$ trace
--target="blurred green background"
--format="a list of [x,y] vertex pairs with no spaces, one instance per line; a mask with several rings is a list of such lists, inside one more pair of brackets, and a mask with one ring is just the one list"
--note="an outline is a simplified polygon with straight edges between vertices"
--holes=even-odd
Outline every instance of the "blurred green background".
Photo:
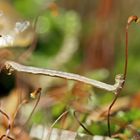
[[[123,73],[124,63],[125,55],[124,57],[125,41],[125,27],[129,16],[134,15],[140,16],[139,8],[140,2],[139,0],[119,0],[115,1],[111,0],[11,0],[10,3],[18,12],[20,16],[34,24],[35,19],[38,17],[35,30],[35,34],[37,35],[37,44],[35,48],[28,59],[24,60],[24,64],[40,67],[45,67],[70,72],[76,73],[98,80],[108,83],[114,83],[114,78],[116,74]],[[46,77],[37,77],[29,76],[31,80],[27,78],[23,78],[28,92],[38,86],[41,86],[45,95],[54,99],[55,101],[46,113],[51,112],[44,121],[50,125],[66,108],[73,108],[82,112],[88,112],[87,119],[82,119],[88,124],[87,127],[96,134],[107,135],[106,118],[102,122],[98,117],[97,122],[91,112],[94,110],[102,109],[111,102],[114,96],[108,92],[99,90],[94,88],[70,81],[68,81]],[[115,104],[120,104],[120,106],[114,114],[114,120],[112,116],[112,122],[114,122],[111,127],[113,132],[119,131],[121,133],[128,134],[127,130],[120,129],[122,128],[121,122],[125,123],[125,127],[128,124],[133,124],[138,129],[140,129],[140,113],[139,109],[140,105],[139,101],[140,97],[140,88],[139,84],[140,80],[140,66],[139,62],[140,56],[139,54],[140,50],[140,24],[133,23],[129,29],[129,52],[128,73],[125,86],[120,96],[120,100]],[[44,123],[40,116],[45,116],[41,108],[34,116],[32,120],[35,123]],[[64,127],[64,128],[72,130],[78,130],[78,126],[71,127],[69,122],[73,118],[69,116]],[[24,52],[27,48],[14,50],[20,57],[20,52]],[[61,123],[55,126],[60,128]],[[12,58],[13,60],[17,60],[16,58]],[[84,118],[83,114],[80,118]],[[135,125],[137,121],[139,125]],[[122,104],[126,102],[126,105]]]
[[[39,18],[37,25],[37,31],[39,34],[39,40],[37,48],[35,54],[32,59],[30,63],[34,63],[33,61],[40,66],[49,65],[49,61],[56,55],[63,45],[65,36],[72,36],[78,40],[77,49],[72,55],[68,62],[67,61],[63,67],[67,68],[71,70],[77,70],[82,67],[82,73],[85,72],[85,73],[90,72],[97,70],[104,69],[108,70],[109,74],[105,77],[102,78],[108,78],[112,77],[114,80],[114,76],[118,73],[122,73],[123,71],[125,38],[125,29],[127,18],[131,15],[135,15],[139,16],[139,1],[137,0],[133,1],[129,0],[120,1],[122,0],[115,1],[109,0],[101,0],[97,1],[87,0],[80,1],[80,0],[75,1],[73,0],[70,1],[66,0],[25,0],[21,1],[17,0],[13,0],[12,3],[15,7],[20,13],[24,17],[31,20],[35,19],[37,15],[41,15]],[[139,90],[139,53],[139,25],[131,25],[129,32],[129,57],[128,76],[127,80],[126,89],[128,93],[138,92]],[[54,5],[50,6],[53,1],[58,5]],[[39,59],[36,57],[40,54]],[[64,47],[67,48],[67,46]]]

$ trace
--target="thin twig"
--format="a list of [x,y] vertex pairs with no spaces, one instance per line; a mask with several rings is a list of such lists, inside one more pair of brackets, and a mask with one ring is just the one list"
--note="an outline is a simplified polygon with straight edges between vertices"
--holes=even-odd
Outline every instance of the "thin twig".
[[113,100],[108,109],[107,122],[108,126],[107,124],[108,128],[108,134],[110,138],[111,136],[110,121],[110,114],[111,110],[117,99],[120,94],[121,91],[124,86],[126,80],[128,65],[128,29],[130,24],[134,21],[137,23],[139,22],[139,18],[136,16],[130,16],[127,21],[126,27],[125,30],[125,59],[124,66],[124,70],[122,78],[122,82],[120,86],[122,88],[118,88],[118,90],[116,92],[114,100]]
[[64,116],[68,114],[69,112],[69,110],[67,110],[61,114],[54,122],[51,126],[49,130],[48,131],[47,140],[50,140],[51,132],[56,123]]
[[124,83],[127,75],[128,59],[128,30],[129,26],[133,21],[137,23],[139,22],[139,18],[136,16],[130,16],[127,21],[127,24],[125,30],[125,58],[124,71]]
[[10,134],[11,126],[11,122],[10,118],[4,111],[0,109],[0,113],[7,118],[8,122],[8,127],[6,133],[7,134],[3,136],[7,138],[8,138],[9,132]]
[[61,114],[55,121],[51,126],[50,128],[53,128],[58,121],[70,111],[68,110],[67,110]]
[[127,73],[128,61],[128,26],[127,24],[125,31],[125,58],[124,71],[124,83],[126,78]]
[[16,139],[9,137],[11,136],[2,135],[0,138],[0,140],[1,140],[5,137],[11,140],[15,140]]
[[14,126],[15,119],[17,115],[17,114],[23,105],[28,102],[26,99],[22,101],[18,106],[18,107],[15,112],[13,116],[12,127]]
[[111,133],[110,124],[110,113],[113,106],[117,99],[119,94],[116,94],[115,97],[109,107],[108,110],[107,120],[108,132],[109,137],[111,137]]
[[80,125],[88,134],[93,135],[93,133],[88,130],[84,125],[78,118],[76,114],[77,111],[74,111],[74,116],[77,121]]
[[24,125],[25,127],[31,118],[40,100],[41,94],[41,88],[38,88],[36,92],[38,95],[35,105],[31,113],[30,114],[30,115]]
[[[46,69],[42,68],[38,68],[29,66],[22,65],[18,63],[11,61],[6,61],[4,65],[5,65],[6,70],[10,71],[8,72],[10,73],[14,71],[22,72],[27,73],[35,74],[39,75],[43,75],[47,76],[56,77],[72,80],[73,80],[85,83],[96,87],[104,90],[113,92],[115,93],[122,83],[123,82],[122,80],[117,78],[116,80],[115,78],[115,84],[113,85],[108,84],[95,80],[87,78],[88,77],[81,76],[77,74],[70,73],[54,70]],[[118,75],[117,76],[118,78]]]
[[24,124],[21,130],[17,136],[19,136],[22,132],[25,127],[31,118],[40,100],[41,94],[41,88],[38,88],[36,91],[36,95],[38,96],[34,107],[33,108],[33,109],[30,114],[28,118]]
[[116,81],[117,79],[121,81],[122,81],[119,86],[119,87],[115,93],[115,97],[110,105],[108,109],[107,116],[107,121],[108,133],[109,137],[111,137],[111,133],[110,124],[110,114],[112,113],[110,113],[113,106],[118,98],[118,96],[119,96],[122,89],[124,85],[124,76],[123,75],[119,75],[116,77]]
[[30,115],[24,125],[24,126],[28,123],[32,116],[40,100],[41,92],[41,88],[38,88],[36,92],[37,92],[38,96],[37,100],[36,101],[35,105],[31,113],[30,114]]

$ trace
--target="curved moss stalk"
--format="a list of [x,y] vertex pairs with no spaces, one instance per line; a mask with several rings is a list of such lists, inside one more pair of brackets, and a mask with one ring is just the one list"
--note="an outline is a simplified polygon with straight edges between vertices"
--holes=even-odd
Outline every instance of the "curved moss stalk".
[[117,99],[120,94],[121,91],[124,86],[126,79],[127,75],[128,63],[128,30],[129,26],[133,21],[137,23],[140,21],[138,17],[136,16],[130,16],[127,21],[126,27],[125,30],[125,58],[124,67],[123,78],[123,82],[120,89],[117,90],[115,94],[116,95],[114,99],[110,105],[108,109],[107,123],[108,125],[108,134],[110,138],[111,136],[110,121],[110,118],[111,110]]

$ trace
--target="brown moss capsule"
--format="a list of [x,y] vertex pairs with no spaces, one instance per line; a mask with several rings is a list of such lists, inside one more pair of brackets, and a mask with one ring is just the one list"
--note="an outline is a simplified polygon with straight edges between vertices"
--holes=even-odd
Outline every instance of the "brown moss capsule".
[[31,98],[35,99],[40,92],[41,90],[41,88],[39,88],[30,94]]
[[138,18],[137,16],[130,16],[127,21],[127,24],[129,24],[134,21],[137,22]]

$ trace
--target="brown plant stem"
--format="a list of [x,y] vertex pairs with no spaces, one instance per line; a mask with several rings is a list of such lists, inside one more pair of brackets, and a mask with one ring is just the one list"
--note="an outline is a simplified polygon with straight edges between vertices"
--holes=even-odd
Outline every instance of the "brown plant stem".
[[64,116],[68,114],[69,112],[69,110],[67,110],[63,112],[53,123],[50,127],[50,129],[48,131],[47,140],[50,140],[51,132],[56,123]]
[[23,100],[18,106],[13,116],[12,123],[12,128],[14,125],[15,119],[19,111],[24,104],[28,102],[27,100]]
[[[7,138],[8,138],[9,132],[10,134],[11,126],[11,122],[10,118],[4,111],[0,109],[0,113],[7,118],[8,122],[8,127],[6,133],[7,134],[3,136]],[[1,140],[3,138],[0,139]]]
[[24,124],[21,130],[17,136],[17,137],[20,136],[20,135],[25,127],[26,127],[27,124],[30,120],[38,104],[40,100],[41,94],[41,88],[38,88],[35,92],[36,95],[38,96],[34,107],[33,108],[33,109],[30,114],[28,118]]
[[51,126],[51,130],[54,126],[61,118],[69,113],[69,110],[67,110],[61,114],[55,121]]
[[93,133],[88,130],[84,125],[78,118],[76,114],[77,111],[74,111],[74,116],[76,120],[80,125],[89,135],[93,135]]
[[25,127],[27,123],[28,123],[32,116],[40,100],[41,94],[41,88],[38,88],[36,92],[38,95],[36,102],[34,107],[27,120],[24,125]]
[[115,97],[110,105],[108,109],[107,119],[108,133],[109,137],[111,137],[111,133],[110,122],[110,117],[111,113],[110,115],[111,110],[117,99],[119,95],[120,94],[116,94]]
[[16,140],[10,137],[11,136],[2,135],[0,138],[0,140],[1,140],[5,137],[11,140]]
[[115,97],[109,107],[108,110],[107,120],[108,132],[109,137],[111,137],[110,121],[110,114],[111,110],[117,99],[120,94],[121,91],[124,86],[126,80],[128,65],[128,29],[130,24],[134,21],[137,23],[139,19],[137,16],[130,16],[127,21],[126,27],[125,30],[125,58],[124,67],[123,78],[122,76],[123,80],[123,81],[121,85],[121,88],[116,91]]

